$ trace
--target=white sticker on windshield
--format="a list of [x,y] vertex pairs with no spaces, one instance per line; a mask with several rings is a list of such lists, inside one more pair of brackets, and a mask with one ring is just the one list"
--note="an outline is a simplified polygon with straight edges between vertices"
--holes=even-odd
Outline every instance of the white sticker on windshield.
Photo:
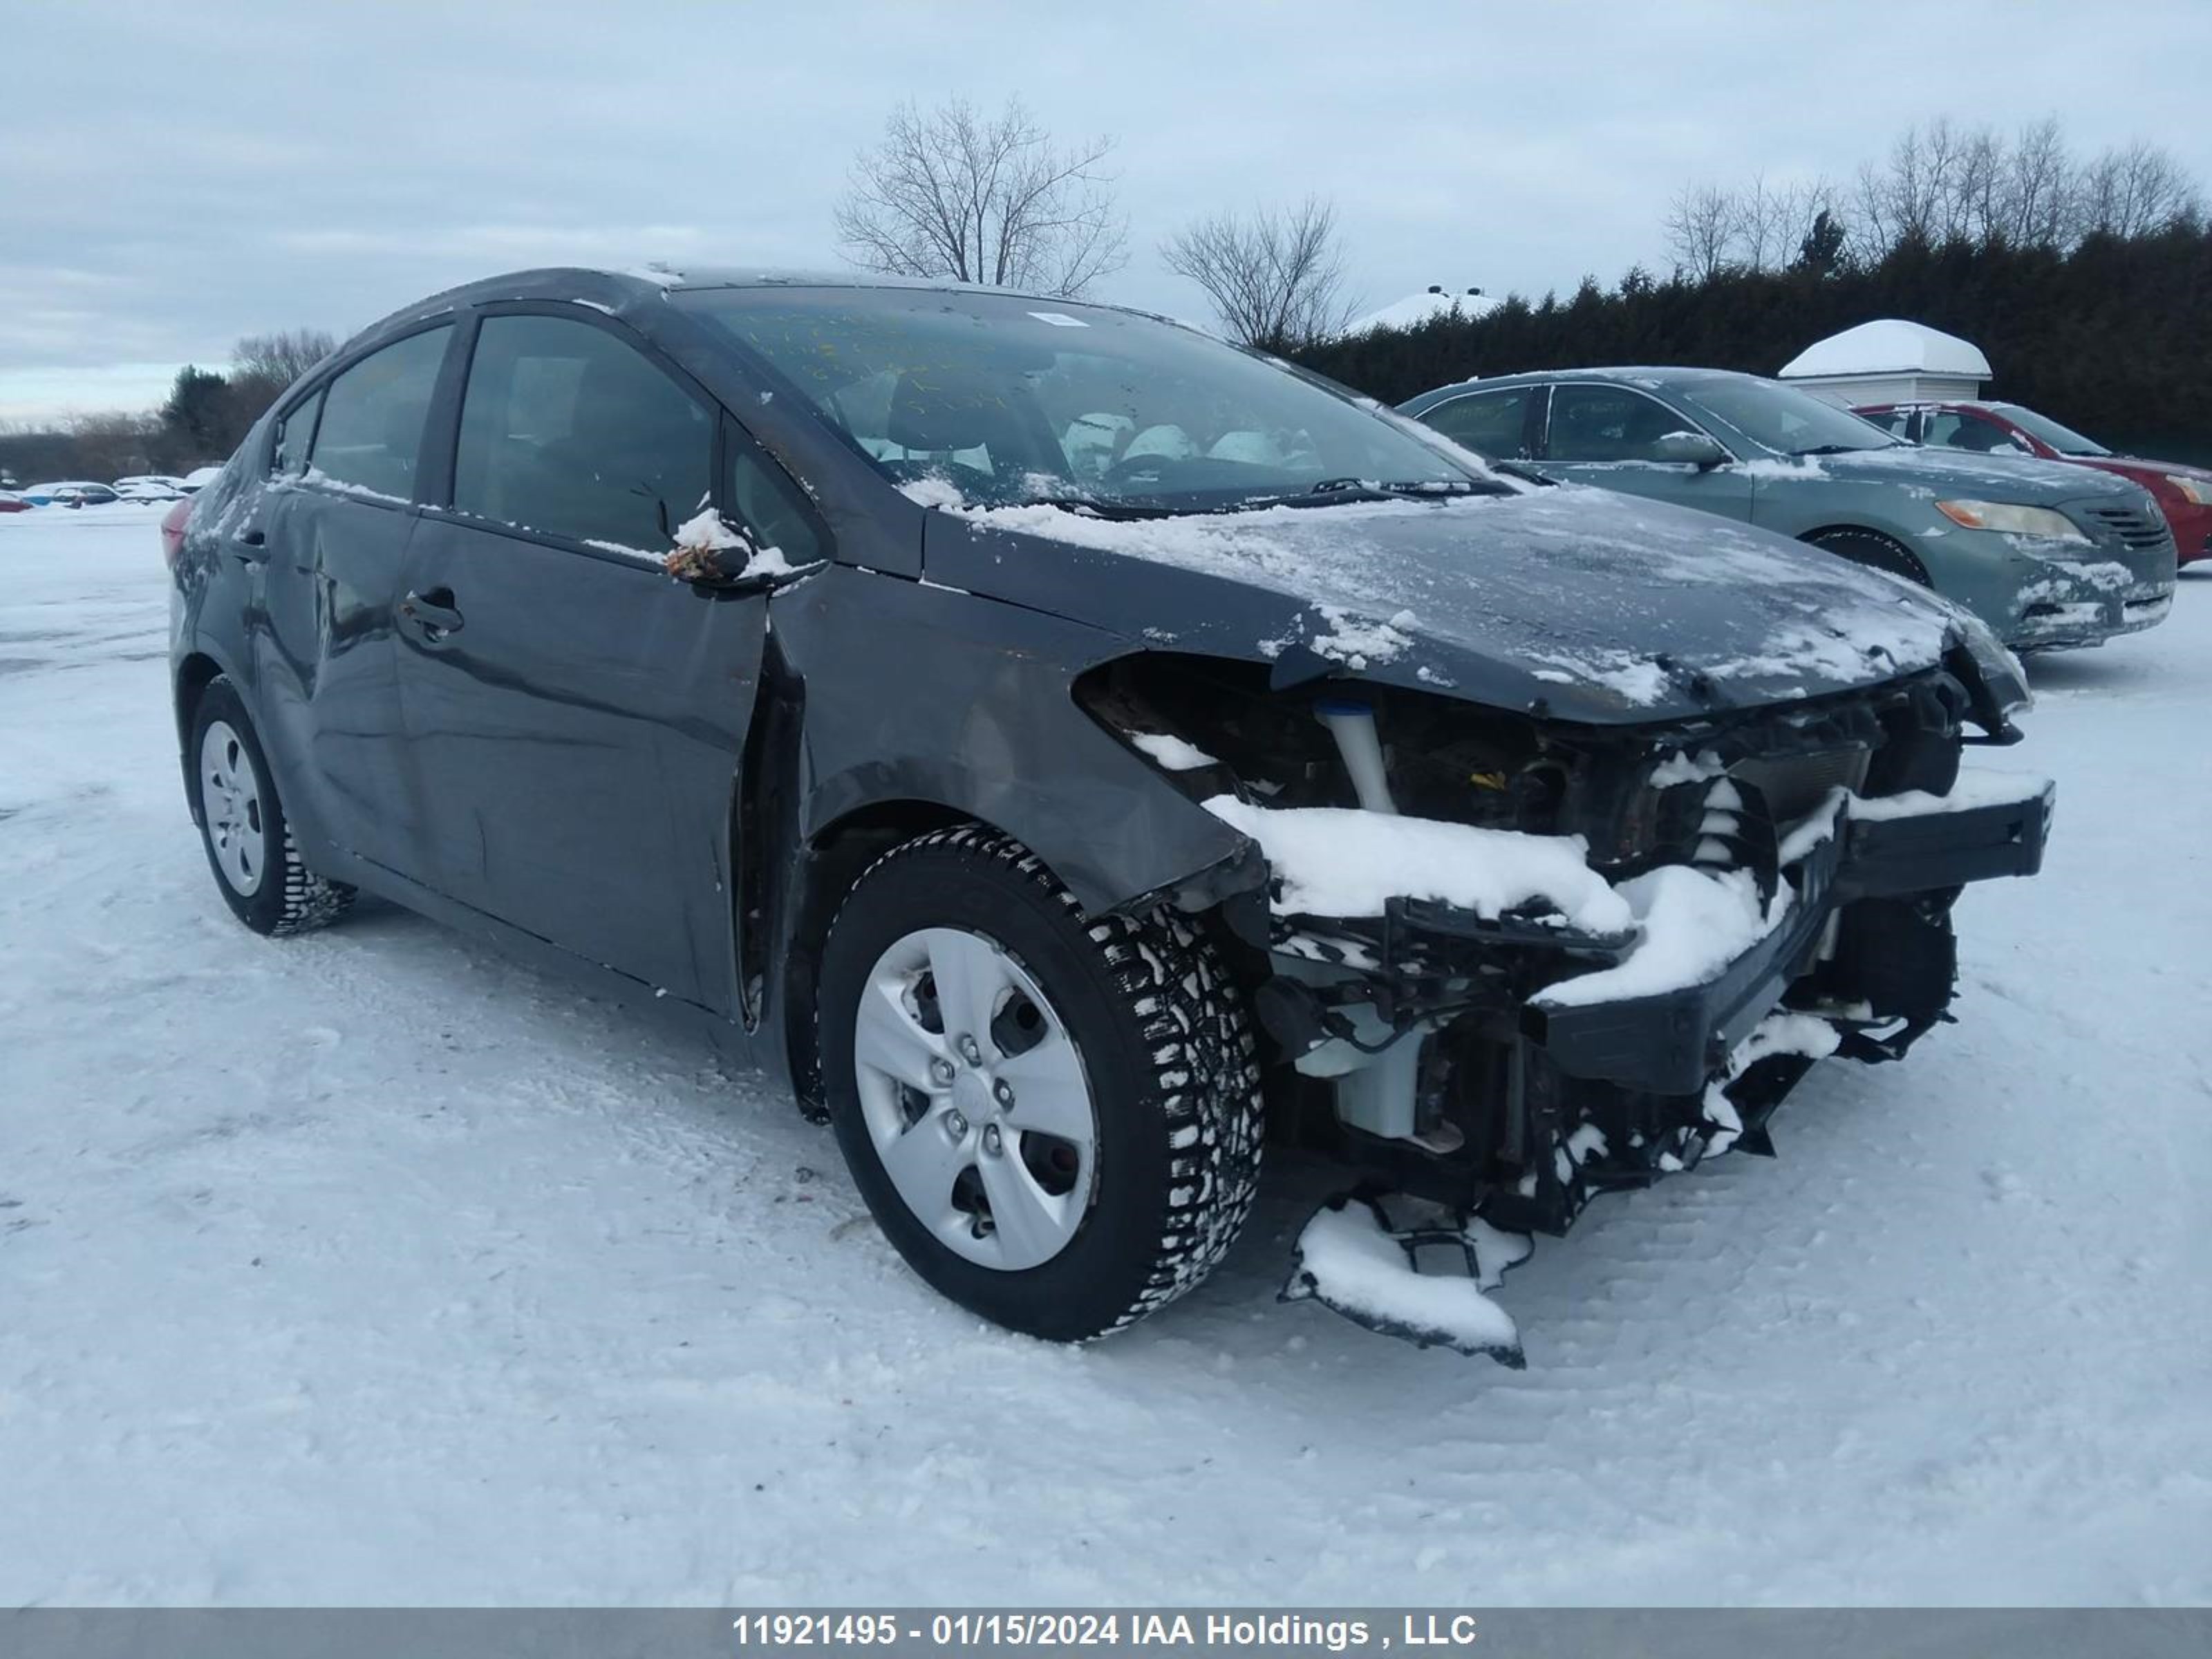
[[1035,311],[1029,313],[1032,318],[1054,326],[1082,328],[1089,326],[1087,323],[1066,314],[1054,312]]

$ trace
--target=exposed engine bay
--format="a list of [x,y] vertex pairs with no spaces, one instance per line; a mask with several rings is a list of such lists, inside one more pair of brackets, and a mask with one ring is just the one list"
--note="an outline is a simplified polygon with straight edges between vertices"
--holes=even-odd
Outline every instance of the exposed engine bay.
[[[1960,770],[1977,709],[1970,687],[1942,667],[1826,699],[1650,728],[1589,729],[1403,690],[1327,680],[1284,687],[1261,666],[1158,653],[1110,663],[1078,687],[1089,712],[1152,757],[1178,785],[1258,842],[1270,866],[1269,890],[1231,899],[1219,908],[1273,1052],[1273,1119],[1297,1142],[1340,1157],[1358,1176],[1349,1222],[1340,1202],[1324,1224],[1339,1259],[1415,1261],[1448,1233],[1562,1234],[1595,1195],[1638,1187],[1730,1148],[1771,1154],[1768,1118],[1818,1059],[1895,1060],[1947,1014],[1956,970],[1949,911],[1963,881],[2038,868],[2051,792],[2043,778]],[[1363,1323],[1511,1360],[1514,1343],[1459,1338],[1371,1305]],[[1406,1229],[1384,1221],[1381,1197],[1441,1206],[1446,1221]],[[1289,1294],[1334,1302],[1304,1252]]]

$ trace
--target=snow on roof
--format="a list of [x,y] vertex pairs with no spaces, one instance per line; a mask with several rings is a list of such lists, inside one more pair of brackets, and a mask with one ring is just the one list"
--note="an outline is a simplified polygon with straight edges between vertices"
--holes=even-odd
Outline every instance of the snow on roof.
[[1461,291],[1432,285],[1424,292],[1413,295],[1352,320],[1343,331],[1346,338],[1383,327],[1400,329],[1413,327],[1437,317],[1455,313],[1466,318],[1478,317],[1497,308],[1501,302],[1472,288]]
[[1969,342],[1917,323],[1895,318],[1869,321],[1814,343],[1780,369],[1781,378],[1885,374],[1927,374],[1987,380],[1993,373],[1984,354]]

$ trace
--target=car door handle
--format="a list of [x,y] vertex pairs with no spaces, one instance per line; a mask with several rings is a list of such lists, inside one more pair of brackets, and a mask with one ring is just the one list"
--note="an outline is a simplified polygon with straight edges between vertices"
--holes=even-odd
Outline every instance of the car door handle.
[[400,617],[416,625],[427,639],[434,641],[465,627],[465,617],[453,605],[453,596],[449,589],[434,588],[427,594],[409,591],[398,607]]

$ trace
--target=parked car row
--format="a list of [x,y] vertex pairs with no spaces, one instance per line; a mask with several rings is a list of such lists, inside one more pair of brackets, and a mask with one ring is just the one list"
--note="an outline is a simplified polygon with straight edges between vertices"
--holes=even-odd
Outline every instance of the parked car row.
[[[2169,612],[2175,586],[2178,548],[2166,514],[2130,469],[2096,469],[1923,443],[1793,386],[1741,374],[1683,368],[1566,370],[1492,378],[1439,387],[1401,405],[1410,414],[1486,459],[1524,464],[1542,476],[1689,507],[1767,528],[1923,586],[1969,608],[2014,648],[2089,645],[2155,625]],[[1912,434],[1930,429],[1917,410],[1903,423]]]
[[1948,1018],[1961,884],[2038,869],[2052,797],[2043,779],[1961,769],[1965,744],[2009,743],[2027,688],[1990,627],[1916,585],[1926,574],[2023,637],[2035,600],[1980,568],[2035,560],[2075,637],[2147,624],[2172,590],[2172,551],[2131,483],[2072,471],[2063,483],[1913,450],[1850,415],[1736,376],[1537,375],[1439,392],[1416,409],[1504,467],[1333,386],[1164,320],[1102,306],[928,283],[562,270],[460,287],[377,323],[289,389],[201,496],[167,515],[173,710],[185,796],[219,894],[246,927],[282,935],[332,921],[363,889],[695,1018],[830,1123],[884,1233],[930,1285],[991,1320],[1055,1340],[1094,1337],[1154,1312],[1206,1278],[1251,1209],[1263,1134],[1333,1155],[1358,1184],[1437,1206],[1419,1233],[1365,1198],[1325,1206],[1302,1234],[1290,1288],[1382,1330],[1516,1361],[1512,1322],[1470,1283],[1445,1296],[1414,1278],[1414,1249],[1455,1238],[1483,1283],[1604,1193],[1643,1186],[1732,1146],[1764,1146],[1767,1118],[1818,1058],[1892,1060]]
[[75,508],[125,503],[159,503],[187,498],[219,475],[222,468],[209,465],[181,477],[167,475],[136,475],[116,479],[111,483],[86,481],[57,481],[29,485],[10,492],[0,492],[0,511],[17,511],[30,507],[55,506]]

